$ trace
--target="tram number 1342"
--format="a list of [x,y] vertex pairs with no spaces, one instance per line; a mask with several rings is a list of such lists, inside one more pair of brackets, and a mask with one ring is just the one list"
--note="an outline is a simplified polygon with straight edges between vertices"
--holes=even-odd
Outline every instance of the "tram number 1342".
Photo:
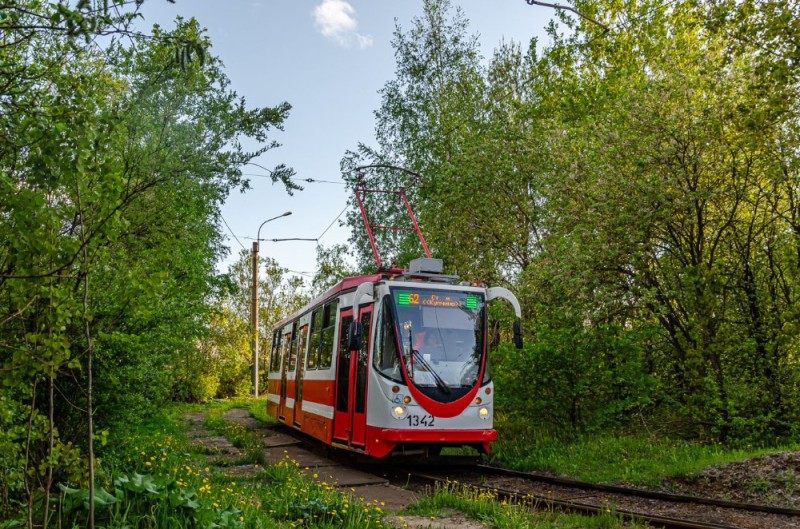
[[431,415],[421,415],[423,416],[415,415],[409,415],[406,419],[410,427],[420,427],[418,426],[433,427],[434,425],[434,417]]

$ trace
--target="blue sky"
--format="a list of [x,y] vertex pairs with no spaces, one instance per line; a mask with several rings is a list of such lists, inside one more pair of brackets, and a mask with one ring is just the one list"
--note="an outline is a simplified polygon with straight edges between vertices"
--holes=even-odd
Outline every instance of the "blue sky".
[[[179,0],[173,5],[164,0],[150,0],[141,7],[145,26],[156,22],[168,28],[176,16],[194,17],[207,29],[213,45],[211,52],[222,59],[233,89],[252,106],[271,106],[286,100],[293,107],[283,132],[277,131],[272,137],[283,145],[262,155],[256,162],[269,169],[282,162],[296,170],[296,178],[340,182],[339,163],[346,150],[355,148],[359,141],[374,146],[374,112],[380,104],[379,89],[394,76],[395,62],[391,41],[396,22],[407,31],[413,17],[422,14],[422,0],[229,0],[225,2],[209,0]],[[250,176],[252,188],[244,194],[234,192],[222,209],[231,254],[219,267],[223,272],[243,247],[250,248],[262,221],[290,210],[293,214],[262,226],[261,238],[318,238],[346,206],[347,196],[343,184],[303,183],[305,189],[290,196],[266,177]],[[544,27],[555,14],[551,9],[528,5],[525,0],[452,0],[469,19],[471,32],[479,34],[484,58],[503,40],[527,44],[532,36],[546,42]],[[261,254],[277,259],[281,267],[312,275],[315,268],[315,242],[273,242],[268,240],[261,243]],[[349,233],[335,223],[319,241],[324,246],[346,242]],[[259,167],[248,166],[246,172],[253,175],[265,174]]]

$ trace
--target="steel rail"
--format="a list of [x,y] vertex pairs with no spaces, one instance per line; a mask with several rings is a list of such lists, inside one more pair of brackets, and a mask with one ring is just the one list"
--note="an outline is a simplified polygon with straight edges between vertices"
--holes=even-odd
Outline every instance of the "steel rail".
[[605,484],[589,483],[569,478],[557,477],[541,474],[518,471],[485,465],[476,465],[475,468],[480,471],[497,475],[514,477],[551,484],[617,494],[669,501],[680,503],[690,503],[736,509],[747,511],[794,516],[800,516],[800,509],[764,505],[711,498],[677,494]]
[[[559,499],[533,494],[525,494],[496,487],[485,485],[469,483],[462,484],[476,489],[495,493],[499,499],[512,503],[526,505],[532,509],[540,509],[541,504],[550,509],[556,507],[566,511],[582,514],[594,515],[605,514],[615,514],[626,520],[641,522],[645,522],[652,526],[667,529],[740,529],[740,527],[668,517],[659,515],[654,515],[622,509],[616,509],[569,500]],[[445,483],[448,481],[440,477],[419,473],[411,472],[409,476],[419,480],[431,483]]]
[[[520,478],[525,480],[603,493],[624,495],[668,502],[700,505],[733,509],[746,512],[795,516],[800,517],[800,509],[793,509],[675,494],[611,485],[588,483],[572,479],[511,470],[480,464],[464,463],[463,459],[453,460],[446,458],[438,462],[445,465],[444,470],[457,470],[475,473],[476,470],[484,474]],[[501,500],[525,506],[531,509],[560,509],[564,511],[588,515],[614,514],[625,520],[645,522],[651,526],[666,529],[742,529],[737,526],[657,515],[625,509],[614,508],[606,504],[592,504],[579,501],[504,489],[499,487],[465,481],[455,482],[478,490],[492,491]],[[406,486],[411,477],[423,483],[454,483],[453,479],[441,474],[437,475],[411,470],[398,470],[393,463],[392,468],[380,470],[387,462],[383,460],[352,458],[353,454],[340,454],[332,458],[342,463],[349,459],[349,466],[365,471],[364,466],[376,466],[378,471],[370,473],[394,476],[391,481],[400,481]],[[309,449],[307,436],[299,435],[297,431],[285,425],[281,425],[284,432],[302,441]],[[326,448],[327,457],[333,456],[328,447],[311,443],[311,447]],[[419,461],[408,461],[412,467],[418,465]],[[425,465],[430,467],[430,461]]]

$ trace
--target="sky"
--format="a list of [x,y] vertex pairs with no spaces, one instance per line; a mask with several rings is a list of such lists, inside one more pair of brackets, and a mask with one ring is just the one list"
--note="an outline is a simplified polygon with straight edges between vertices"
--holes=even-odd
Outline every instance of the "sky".
[[[318,239],[324,247],[346,242],[350,232],[335,221],[347,205],[348,196],[339,172],[340,161],[348,149],[354,150],[360,142],[374,146],[374,112],[380,105],[379,90],[393,78],[396,64],[391,42],[397,23],[405,32],[412,27],[412,19],[421,15],[423,0],[177,0],[174,4],[165,0],[149,0],[143,4],[141,28],[157,23],[169,29],[176,16],[196,18],[212,40],[211,54],[221,58],[232,87],[252,107],[273,106],[285,101],[293,105],[283,131],[274,131],[272,138],[282,146],[268,151],[253,162],[268,169],[282,163],[296,170],[295,180],[305,188],[289,196],[281,184],[274,184],[258,166],[248,165],[244,170],[252,185],[246,193],[233,192],[222,208],[223,228],[231,253],[217,268],[223,273],[244,248],[250,249],[262,222],[291,210],[292,214],[262,225],[260,255],[276,259],[280,266],[309,279],[316,267],[316,241],[271,241],[290,238]],[[525,49],[533,36],[546,43],[545,26],[556,13],[550,8],[528,5],[525,0],[452,0],[452,6],[459,6],[470,23],[470,33],[478,34],[483,56],[487,59],[502,41],[521,43]]]

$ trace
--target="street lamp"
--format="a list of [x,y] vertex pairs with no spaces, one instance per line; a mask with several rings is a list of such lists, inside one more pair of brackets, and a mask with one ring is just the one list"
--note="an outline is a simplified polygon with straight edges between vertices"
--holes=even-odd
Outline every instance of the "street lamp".
[[258,367],[259,356],[258,327],[259,323],[258,304],[258,286],[259,252],[260,230],[267,223],[282,217],[290,216],[292,211],[286,211],[285,213],[266,220],[259,226],[256,239],[253,243],[253,257],[251,310],[251,347],[253,364],[252,369],[252,375],[253,395],[257,398],[259,394],[258,387],[258,378],[259,374]]

